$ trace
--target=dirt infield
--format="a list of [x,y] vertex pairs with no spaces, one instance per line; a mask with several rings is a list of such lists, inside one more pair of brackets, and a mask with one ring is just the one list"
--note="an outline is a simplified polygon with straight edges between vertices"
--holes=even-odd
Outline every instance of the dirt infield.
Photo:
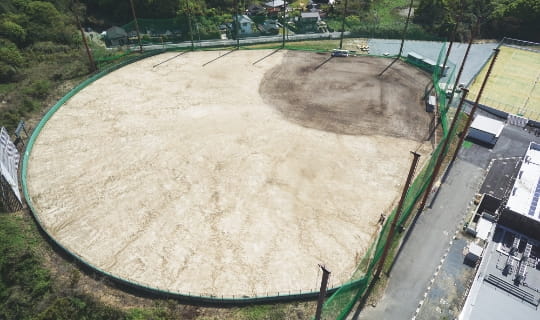
[[[336,285],[348,279],[378,231],[377,219],[395,204],[411,160],[409,151],[418,150],[427,160],[431,144],[420,140],[426,134],[429,119],[418,99],[429,78],[402,64],[386,75],[394,84],[373,80],[374,70],[390,61],[373,58],[332,59],[314,71],[296,72],[315,68],[328,57],[310,53],[280,51],[253,65],[271,51],[237,51],[202,66],[226,52],[185,53],[157,67],[153,66],[172,57],[176,53],[161,54],[124,67],[94,82],[72,98],[49,120],[38,137],[30,155],[27,176],[30,199],[43,226],[58,242],[93,265],[117,276],[169,291],[221,296],[262,295],[301,290],[316,290],[319,281],[317,264],[323,263],[332,271],[331,284]],[[278,86],[290,76],[296,79],[283,87]]]
[[428,85],[429,80],[422,71],[413,68],[400,61],[381,77],[377,76],[389,63],[390,59],[371,57],[360,57],[348,59],[334,58],[325,62],[328,58],[328,54],[315,54],[307,55],[303,52],[288,52],[283,63],[275,67],[265,75],[261,89],[261,93],[266,102],[274,106],[287,118],[307,127],[341,134],[360,135],[384,135],[411,138],[419,141],[426,140],[430,116],[419,107],[424,87]]

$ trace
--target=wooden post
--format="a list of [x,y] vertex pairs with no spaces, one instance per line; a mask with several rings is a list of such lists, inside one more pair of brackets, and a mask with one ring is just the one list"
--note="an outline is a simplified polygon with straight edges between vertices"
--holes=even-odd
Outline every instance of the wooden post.
[[323,265],[318,264],[320,265],[319,266],[322,270],[323,271],[320,290],[319,296],[318,299],[315,320],[320,320],[321,318],[322,313],[322,309],[326,296],[327,286],[330,273],[330,271],[326,269],[327,268]]
[[393,219],[391,225],[386,241],[378,268],[375,274],[374,278],[378,279],[383,268],[390,248],[395,231],[396,226],[400,216],[404,201],[415,171],[420,155],[415,152],[411,152],[413,155],[413,160],[404,186],[400,200]]

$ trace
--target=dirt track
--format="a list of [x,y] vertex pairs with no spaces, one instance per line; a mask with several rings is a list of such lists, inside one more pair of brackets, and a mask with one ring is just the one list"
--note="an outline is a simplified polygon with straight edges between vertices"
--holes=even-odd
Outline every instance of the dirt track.
[[424,89],[429,83],[429,79],[424,72],[413,68],[400,61],[380,77],[378,75],[391,61],[390,59],[370,57],[333,58],[327,61],[329,54],[309,54],[294,51],[287,53],[283,63],[275,67],[265,75],[260,91],[265,101],[275,106],[286,118],[306,127],[343,134],[358,135],[386,135],[410,138],[420,141],[427,139],[430,116],[423,110],[421,100]]
[[[272,100],[262,82],[292,59],[302,59],[302,55],[315,66],[327,57],[311,53],[277,53],[255,65],[251,64],[270,51],[238,51],[202,66],[225,52],[199,52],[182,55],[156,68],[151,67],[175,55],[170,53],[149,58],[116,71],[93,83],[68,101],[46,124],[30,155],[28,174],[29,193],[44,227],[61,244],[95,266],[120,277],[175,292],[238,296],[316,289],[319,281],[317,264],[324,263],[332,272],[331,284],[335,285],[347,280],[378,230],[377,221],[381,213],[389,210],[398,196],[410,162],[410,149],[428,155],[431,144],[417,141],[419,137],[402,138],[380,135],[344,135],[302,126],[283,118],[281,100]],[[326,71],[323,78],[342,78],[329,68],[334,64],[344,70],[361,64],[354,59],[333,59],[316,72]],[[358,89],[346,105],[357,103],[366,93]],[[403,122],[401,133],[422,131],[407,122]],[[333,112],[341,125],[349,117]],[[331,97],[320,95],[320,99],[331,107]],[[337,105],[347,102],[340,96]]]

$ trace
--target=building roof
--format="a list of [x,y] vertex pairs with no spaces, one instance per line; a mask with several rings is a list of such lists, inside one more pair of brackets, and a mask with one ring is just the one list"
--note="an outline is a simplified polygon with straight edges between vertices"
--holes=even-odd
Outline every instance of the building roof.
[[469,243],[468,248],[469,253],[474,255],[478,257],[481,257],[483,252],[483,247],[480,246],[475,243]]
[[320,17],[320,16],[319,12],[302,12],[301,14],[301,18],[315,18],[319,19]]
[[471,125],[471,128],[490,133],[491,134],[498,138],[500,135],[504,127],[504,123],[501,121],[495,120],[484,116],[478,115],[474,120]]
[[540,144],[533,142],[531,142],[523,160],[507,203],[507,208],[514,212],[534,220],[540,221],[540,206],[538,206],[540,195]]
[[281,0],[276,0],[274,1],[269,1],[264,4],[266,7],[277,8],[275,7],[280,7],[284,5],[285,5],[285,1]]
[[477,238],[484,240],[487,240],[491,232],[493,226],[492,222],[481,217],[480,218],[478,222],[476,232],[477,230]]
[[127,37],[127,32],[123,28],[116,26],[114,26],[106,30],[106,37],[109,39],[115,39]]
[[250,17],[249,17],[246,15],[238,15],[238,23],[253,23],[253,22]]

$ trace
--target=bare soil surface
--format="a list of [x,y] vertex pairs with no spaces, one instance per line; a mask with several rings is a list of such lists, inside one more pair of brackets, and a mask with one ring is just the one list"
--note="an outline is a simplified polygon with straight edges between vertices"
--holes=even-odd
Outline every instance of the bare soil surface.
[[283,63],[275,67],[265,75],[260,91],[266,102],[273,105],[288,119],[306,127],[343,134],[356,135],[384,135],[407,138],[421,141],[427,138],[430,118],[421,105],[424,88],[431,82],[425,73],[400,61],[396,63],[381,76],[378,74],[393,60],[374,57],[336,57],[328,60],[328,54],[320,54],[289,51],[286,55]]
[[[239,51],[220,57],[225,51],[186,53],[157,67],[153,66],[177,54],[168,53],[146,59],[113,72],[85,88],[66,103],[47,123],[37,139],[29,158],[28,189],[37,217],[45,229],[57,242],[95,267],[139,284],[174,292],[220,296],[261,295],[316,290],[320,280],[318,264],[323,262],[332,272],[331,287],[347,281],[379,230],[377,222],[381,213],[390,211],[398,197],[411,160],[409,151],[416,150],[426,158],[431,151],[430,144],[411,134],[418,130],[412,121],[401,123],[401,134],[337,134],[338,125],[324,129],[305,125],[293,117],[284,117],[284,98],[261,97],[271,73],[291,67],[289,57],[311,61],[313,69],[328,57],[315,54],[279,52],[253,65],[271,51]],[[333,59],[318,69],[321,78],[341,78],[338,74],[361,65],[354,59]],[[335,106],[358,104],[366,93],[356,88],[348,99],[336,98]],[[341,125],[348,117],[335,112],[331,121]],[[390,107],[408,103],[404,100],[388,106],[387,114],[393,114]],[[333,98],[321,95],[329,109]],[[342,69],[329,69],[334,63]]]

